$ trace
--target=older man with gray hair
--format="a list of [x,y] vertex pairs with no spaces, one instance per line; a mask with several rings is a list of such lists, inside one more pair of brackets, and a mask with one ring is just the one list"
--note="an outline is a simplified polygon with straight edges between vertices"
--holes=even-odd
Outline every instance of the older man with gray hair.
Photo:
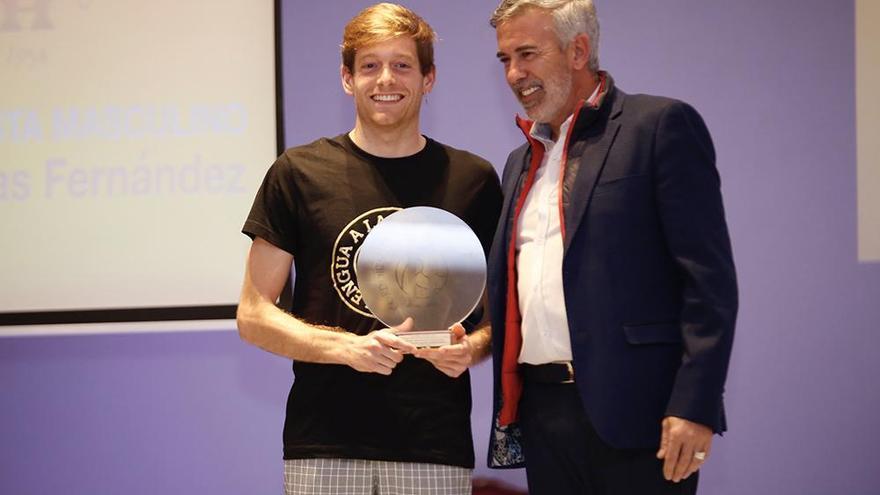
[[497,33],[498,57],[510,86],[529,118],[516,119],[528,142],[510,153],[503,175],[504,204],[489,261],[488,291],[492,318],[495,383],[495,410],[489,457],[490,467],[526,466],[530,494],[695,494],[698,470],[709,457],[713,434],[726,430],[722,395],[731,351],[738,300],[736,279],[711,137],[700,115],[689,105],[671,98],[623,93],[598,63],[599,24],[592,0],[504,0],[490,20]]

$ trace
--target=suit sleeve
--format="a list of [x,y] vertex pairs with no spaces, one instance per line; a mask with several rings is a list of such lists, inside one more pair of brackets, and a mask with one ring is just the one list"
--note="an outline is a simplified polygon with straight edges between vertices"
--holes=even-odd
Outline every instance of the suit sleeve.
[[656,201],[668,248],[676,263],[683,287],[680,322],[684,346],[681,365],[677,373],[666,413],[708,425],[719,433],[726,429],[722,399],[732,345],[738,301],[737,286],[731,247],[723,209],[719,177],[715,164],[715,155],[710,135],[701,117],[692,107],[676,101],[664,111],[659,120],[654,145]]

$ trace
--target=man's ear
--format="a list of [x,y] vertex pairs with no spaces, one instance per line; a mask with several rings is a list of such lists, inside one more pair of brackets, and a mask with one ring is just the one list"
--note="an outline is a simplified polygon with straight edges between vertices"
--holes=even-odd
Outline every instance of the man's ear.
[[436,79],[436,67],[432,67],[428,73],[424,75],[423,82],[423,94],[427,95],[432,89]]
[[573,70],[580,70],[587,66],[589,60],[590,52],[592,48],[589,36],[585,33],[579,33],[572,41],[569,46],[570,55],[569,55]]
[[352,73],[349,70],[344,64],[341,64],[340,69],[340,75],[343,88],[346,94],[353,95],[354,90],[353,77]]

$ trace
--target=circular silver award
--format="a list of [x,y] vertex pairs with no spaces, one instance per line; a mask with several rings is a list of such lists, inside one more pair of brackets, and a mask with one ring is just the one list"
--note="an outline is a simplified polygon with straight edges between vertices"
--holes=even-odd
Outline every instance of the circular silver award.
[[419,347],[430,347],[450,344],[451,338],[449,327],[464,320],[480,301],[486,282],[486,263],[482,245],[473,231],[458,217],[444,210],[431,207],[413,207],[400,210],[386,217],[369,232],[358,252],[355,263],[358,285],[366,305],[376,318],[389,327],[400,325],[409,317],[413,318],[413,330],[398,335]]

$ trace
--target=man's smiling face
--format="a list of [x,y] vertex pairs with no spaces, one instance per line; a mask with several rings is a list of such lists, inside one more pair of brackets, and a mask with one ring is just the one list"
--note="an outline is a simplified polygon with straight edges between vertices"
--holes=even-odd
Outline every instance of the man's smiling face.
[[560,45],[560,41],[554,27],[551,14],[541,9],[526,9],[526,11],[498,25],[496,32],[498,45],[497,56],[504,66],[506,80],[531,120],[539,122],[559,124],[572,110],[570,103],[572,99],[572,69],[569,64],[566,52]]
[[342,71],[343,86],[346,92],[354,97],[359,125],[378,128],[401,128],[418,124],[419,115],[422,98],[432,88],[434,80],[434,69],[423,75],[420,67],[415,40],[407,37],[397,37],[360,48],[355,55],[353,74],[343,66]]

